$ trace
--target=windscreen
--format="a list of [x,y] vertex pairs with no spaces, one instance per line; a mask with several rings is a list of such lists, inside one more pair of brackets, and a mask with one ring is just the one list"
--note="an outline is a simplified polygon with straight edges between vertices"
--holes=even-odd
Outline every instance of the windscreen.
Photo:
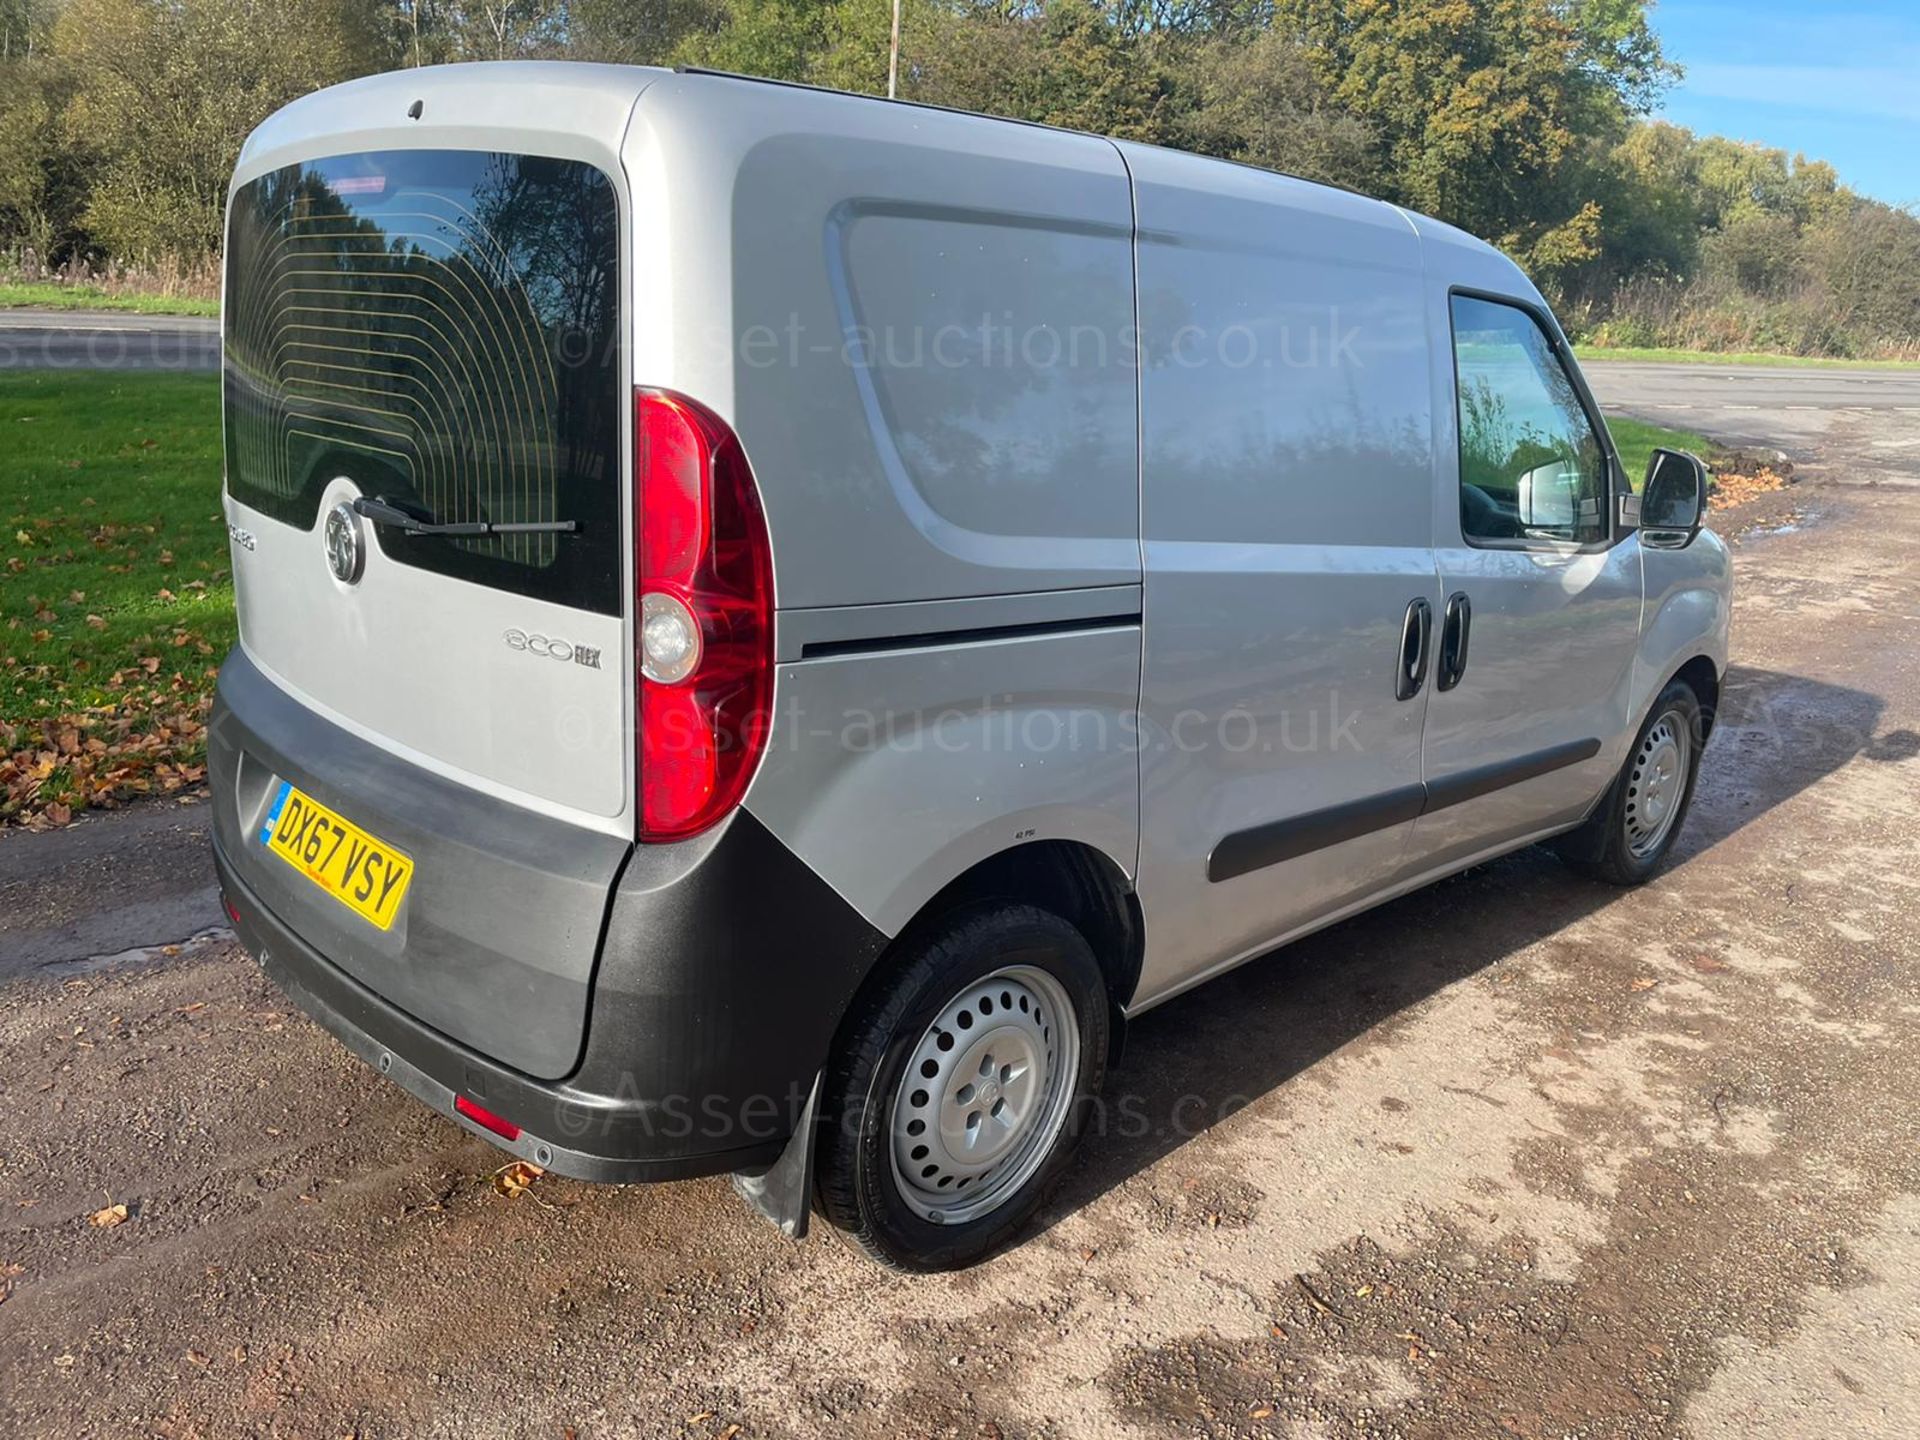
[[473,151],[410,150],[344,155],[287,166],[249,181],[233,196],[226,256],[224,387],[227,485],[235,500],[281,521],[311,529],[326,485],[339,476],[431,523],[575,527],[448,537],[375,526],[383,552],[398,562],[543,600],[610,614],[619,613],[619,223],[614,186],[598,168],[571,160]]

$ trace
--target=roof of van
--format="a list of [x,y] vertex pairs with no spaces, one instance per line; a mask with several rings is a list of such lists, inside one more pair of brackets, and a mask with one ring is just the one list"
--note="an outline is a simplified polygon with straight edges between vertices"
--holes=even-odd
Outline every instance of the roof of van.
[[1267,167],[1141,142],[1117,142],[1105,135],[912,100],[897,99],[700,67],[629,66],[576,61],[482,61],[411,68],[356,79],[300,97],[265,120],[250,134],[239,159],[242,168],[263,152],[277,149],[305,131],[337,128],[350,116],[364,124],[367,109],[386,98],[406,101],[394,110],[395,119],[417,98],[472,83],[497,84],[507,80],[532,83],[568,97],[574,109],[631,105],[654,78],[669,75],[788,89],[850,102],[886,105],[943,113],[997,123],[1083,135],[1128,147],[1150,149],[1195,166],[1220,166],[1267,175],[1342,197],[1345,203],[1391,211],[1405,217],[1426,245],[1481,259],[1496,257],[1508,268],[1514,263],[1495,247],[1459,228],[1342,185],[1301,177]]
[[916,100],[885,97],[786,80],[780,80],[706,67],[678,66],[670,73],[784,88],[853,100],[927,110],[1063,133],[1084,135],[1118,144],[1153,150],[1197,165],[1234,167],[1339,194],[1370,206],[1393,211],[1407,218],[1424,240],[1440,246],[1490,254],[1510,262],[1510,257],[1488,242],[1453,225],[1337,182],[1313,179],[1270,167],[1139,141],[1120,142],[1099,133]]

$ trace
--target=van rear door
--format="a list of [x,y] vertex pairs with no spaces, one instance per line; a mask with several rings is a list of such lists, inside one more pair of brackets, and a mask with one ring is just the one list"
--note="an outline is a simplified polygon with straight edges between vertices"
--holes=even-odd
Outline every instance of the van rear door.
[[[223,316],[226,489],[242,647],[250,664],[302,709],[432,779],[443,802],[431,828],[408,808],[406,784],[373,790],[319,767],[286,736],[264,736],[251,758],[279,784],[241,797],[268,808],[236,818],[251,837],[291,783],[371,837],[418,850],[468,803],[493,820],[525,814],[527,834],[553,820],[618,842],[632,836],[628,453],[632,394],[626,367],[625,187],[618,146],[646,72],[571,66],[486,66],[379,77],[310,96],[275,115],[248,141],[230,199]],[[236,861],[302,935],[334,937],[329,958],[421,1019],[535,1074],[564,1074],[577,1056],[609,873],[585,893],[568,877],[550,948],[535,957],[504,955],[498,937],[526,928],[511,917],[558,895],[505,846],[496,869],[465,853],[456,876],[418,856],[400,920],[383,932],[252,842]]]
[[255,542],[236,568],[243,641],[256,662],[303,699],[373,736],[501,789],[597,816],[619,815],[626,801],[619,653],[623,619],[618,204],[610,177],[585,162],[519,154],[431,148],[344,153],[290,163],[247,181],[233,197],[227,265],[225,376],[227,487],[236,522]]

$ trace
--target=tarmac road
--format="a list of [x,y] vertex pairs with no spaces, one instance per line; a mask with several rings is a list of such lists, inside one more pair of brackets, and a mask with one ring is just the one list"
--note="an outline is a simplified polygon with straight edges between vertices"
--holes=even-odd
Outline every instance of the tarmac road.
[[[1815,460],[1821,444],[1868,418],[1878,421],[1866,458],[1920,462],[1920,369],[1856,369],[1589,361],[1581,366],[1604,409],[1672,427],[1703,432],[1719,439],[1782,449],[1798,462]],[[1849,460],[1858,460],[1857,447],[1841,445]]]
[[151,316],[111,312],[58,312],[0,309],[0,369],[215,370],[220,363],[219,321],[208,318]]
[[[1920,1433],[1920,1084],[1920,646],[1920,470],[1891,447],[1914,427],[1883,407],[1847,407],[1827,429],[1808,482],[1719,518],[1734,535],[1739,605],[1722,718],[1674,866],[1647,888],[1623,893],[1576,880],[1542,851],[1523,852],[1329,930],[1159,1009],[1138,1022],[1108,1091],[1110,1121],[1024,1244],[962,1276],[908,1279],[878,1273],[822,1232],[794,1246],[745,1214],[722,1179],[617,1191],[546,1178],[515,1200],[487,1185],[502,1157],[380,1080],[294,1011],[224,935],[89,965],[92,948],[185,939],[203,914],[140,912],[188,882],[193,809],[140,810],[56,835],[0,835],[0,1321],[0,1425],[30,1435],[1035,1436],[1908,1436]],[[109,1202],[128,1205],[125,1224],[88,1224]]]

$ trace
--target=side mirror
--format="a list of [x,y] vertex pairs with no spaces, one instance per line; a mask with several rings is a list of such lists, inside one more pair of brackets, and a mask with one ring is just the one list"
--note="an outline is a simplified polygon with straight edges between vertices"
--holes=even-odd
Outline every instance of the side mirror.
[[1682,549],[1696,537],[1705,518],[1708,481],[1707,467],[1691,453],[1659,448],[1652,454],[1640,496],[1639,519],[1643,547]]
[[1518,476],[1516,498],[1519,522],[1523,529],[1570,531],[1576,524],[1581,476],[1576,468],[1557,458]]

